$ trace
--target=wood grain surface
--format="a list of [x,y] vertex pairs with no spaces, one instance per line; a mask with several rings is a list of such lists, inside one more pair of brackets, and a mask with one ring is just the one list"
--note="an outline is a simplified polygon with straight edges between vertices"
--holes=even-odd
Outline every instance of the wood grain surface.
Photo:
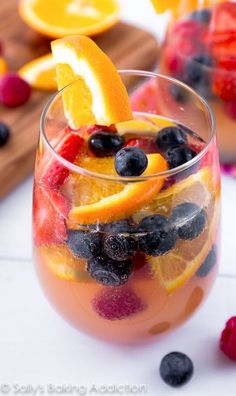
[[[0,120],[7,123],[11,127],[12,135],[6,146],[0,149],[0,199],[28,175],[33,170],[34,164],[35,149],[37,144],[39,128],[39,121],[42,110],[51,94],[49,93],[34,91],[29,102],[25,105],[15,109],[10,109],[0,106]],[[94,39],[103,50],[110,56],[112,60],[119,69],[136,69],[151,70],[157,62],[158,52],[158,44],[153,36],[139,28],[122,23],[119,23],[108,31],[101,34]],[[46,53],[50,52],[50,40],[39,35],[24,24],[19,17],[17,10],[17,0],[0,0],[0,26],[1,38],[4,48],[4,56],[8,63],[10,70],[16,71],[28,61]]]

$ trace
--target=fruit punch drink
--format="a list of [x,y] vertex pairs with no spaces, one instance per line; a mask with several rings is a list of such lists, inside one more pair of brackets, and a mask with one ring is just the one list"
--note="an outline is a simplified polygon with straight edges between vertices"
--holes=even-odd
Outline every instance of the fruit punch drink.
[[[176,327],[188,319],[208,295],[217,274],[219,204],[220,185],[217,149],[214,134],[214,121],[206,103],[191,90],[175,80],[145,72],[125,71],[113,75],[112,84],[116,82],[127,88],[121,102],[124,107],[124,120],[118,112],[117,94],[113,103],[118,115],[109,115],[113,122],[105,126],[97,123],[79,126],[79,122],[83,124],[84,113],[78,114],[71,98],[78,95],[78,80],[62,90],[51,100],[43,114],[38,152],[36,161],[34,195],[34,238],[37,272],[45,293],[52,304],[61,315],[77,328],[97,337],[110,341],[122,343],[136,343],[155,340],[158,336]],[[189,97],[188,108],[171,108],[163,105],[160,114],[144,111],[136,94],[138,86],[154,80],[159,92],[171,87],[180,87],[188,92]],[[184,110],[191,116],[189,120]],[[106,106],[104,113],[109,114]]]
[[[160,69],[161,73],[167,74],[181,80],[190,86],[207,99],[216,117],[217,125],[217,132],[219,143],[221,157],[224,162],[236,162],[236,2],[224,1],[218,4],[216,0],[214,6],[197,10],[177,19],[169,28],[163,48],[162,52]],[[172,93],[174,99],[180,103],[187,100],[183,94],[176,89]]]

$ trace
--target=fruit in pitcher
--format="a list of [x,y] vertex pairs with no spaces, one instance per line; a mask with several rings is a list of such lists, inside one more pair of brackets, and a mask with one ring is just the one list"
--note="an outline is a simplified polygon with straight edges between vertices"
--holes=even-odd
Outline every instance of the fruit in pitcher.
[[100,254],[102,247],[102,240],[101,236],[99,232],[90,232],[79,230],[68,230],[68,237],[67,241],[69,248],[75,257],[86,258],[84,259],[89,259]]
[[187,144],[187,138],[186,134],[181,128],[175,127],[166,127],[161,130],[157,135],[156,141],[157,147],[163,151],[165,151],[173,147],[185,145]]
[[214,245],[208,254],[206,258],[196,273],[196,275],[200,277],[204,277],[208,275],[216,264],[217,259],[216,250],[216,246]]
[[170,168],[172,169],[182,165],[189,161],[190,161],[196,156],[196,152],[189,148],[185,146],[178,146],[176,147],[170,148],[165,152],[164,156],[167,161]]
[[121,135],[120,137],[118,134],[111,133],[106,131],[100,131],[93,133],[90,137],[88,141],[88,146],[91,151],[95,156],[100,157],[111,156],[121,149],[124,144],[124,140]]

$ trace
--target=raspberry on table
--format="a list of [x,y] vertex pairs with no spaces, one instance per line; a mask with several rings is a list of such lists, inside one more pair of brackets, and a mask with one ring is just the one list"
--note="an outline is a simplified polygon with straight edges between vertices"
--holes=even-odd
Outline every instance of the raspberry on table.
[[19,76],[15,73],[6,73],[0,80],[0,102],[4,105],[8,107],[16,107],[22,105],[28,101],[30,97],[31,93],[31,88],[29,84]]
[[229,358],[232,360],[236,361],[236,316],[234,316],[229,319],[226,323],[225,329],[223,331],[221,335],[220,342],[220,348],[223,353]]

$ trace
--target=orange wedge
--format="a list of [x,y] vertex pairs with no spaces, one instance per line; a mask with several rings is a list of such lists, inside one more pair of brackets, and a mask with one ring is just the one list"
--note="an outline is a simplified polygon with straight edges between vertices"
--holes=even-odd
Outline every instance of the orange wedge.
[[106,30],[115,24],[119,19],[120,12],[117,0],[19,0],[19,12],[23,20],[32,28],[40,33],[52,38],[57,38],[69,35],[83,34],[86,35],[94,35]]
[[46,247],[45,246],[38,248],[38,252],[43,262],[54,275],[60,279],[63,279],[69,281],[84,281],[89,278],[85,268],[86,266],[86,261],[78,258],[74,258],[65,246],[50,246]]
[[7,71],[8,69],[7,64],[3,57],[0,57],[0,76],[4,75]]
[[33,88],[41,90],[50,91],[57,91],[56,72],[56,68],[54,60],[51,54],[48,54],[41,57],[35,59],[29,62],[22,67],[18,72],[19,75],[30,84]]
[[148,260],[150,262],[154,274],[159,280],[168,293],[172,293],[177,289],[185,284],[198,269],[202,264],[213,245],[216,241],[219,218],[219,200],[216,199],[215,204],[208,209],[208,224],[203,232],[196,240],[188,241],[179,240],[175,248],[171,252],[164,256],[156,257],[149,257]]
[[[164,178],[151,178],[145,181],[124,183],[113,181],[113,182],[106,180],[102,181],[88,177],[85,178],[89,181],[89,186],[86,185],[87,189],[78,183],[78,190],[86,197],[93,196],[92,191],[99,198],[97,202],[83,204],[83,200],[80,205],[72,208],[69,214],[69,218],[72,223],[83,224],[94,224],[97,222],[105,223],[117,220],[129,216],[141,208],[145,204],[152,200],[162,187],[164,182]],[[167,163],[161,155],[157,154],[150,154],[148,157],[148,166],[143,176],[153,175],[168,169]],[[99,159],[96,157],[97,169],[99,169]],[[110,158],[110,165],[107,163],[110,167],[114,161],[114,158]],[[94,179],[96,186],[96,188],[93,182]],[[103,183],[100,188],[101,181]]]
[[69,123],[72,128],[76,129],[81,126],[98,124],[103,125],[108,125],[119,122],[126,121],[133,118],[131,108],[127,91],[115,67],[105,53],[90,39],[84,36],[72,36],[52,42],[52,50],[53,56],[57,65],[57,76],[58,88],[60,89],[75,81],[77,81],[66,89],[63,96],[65,112]]

